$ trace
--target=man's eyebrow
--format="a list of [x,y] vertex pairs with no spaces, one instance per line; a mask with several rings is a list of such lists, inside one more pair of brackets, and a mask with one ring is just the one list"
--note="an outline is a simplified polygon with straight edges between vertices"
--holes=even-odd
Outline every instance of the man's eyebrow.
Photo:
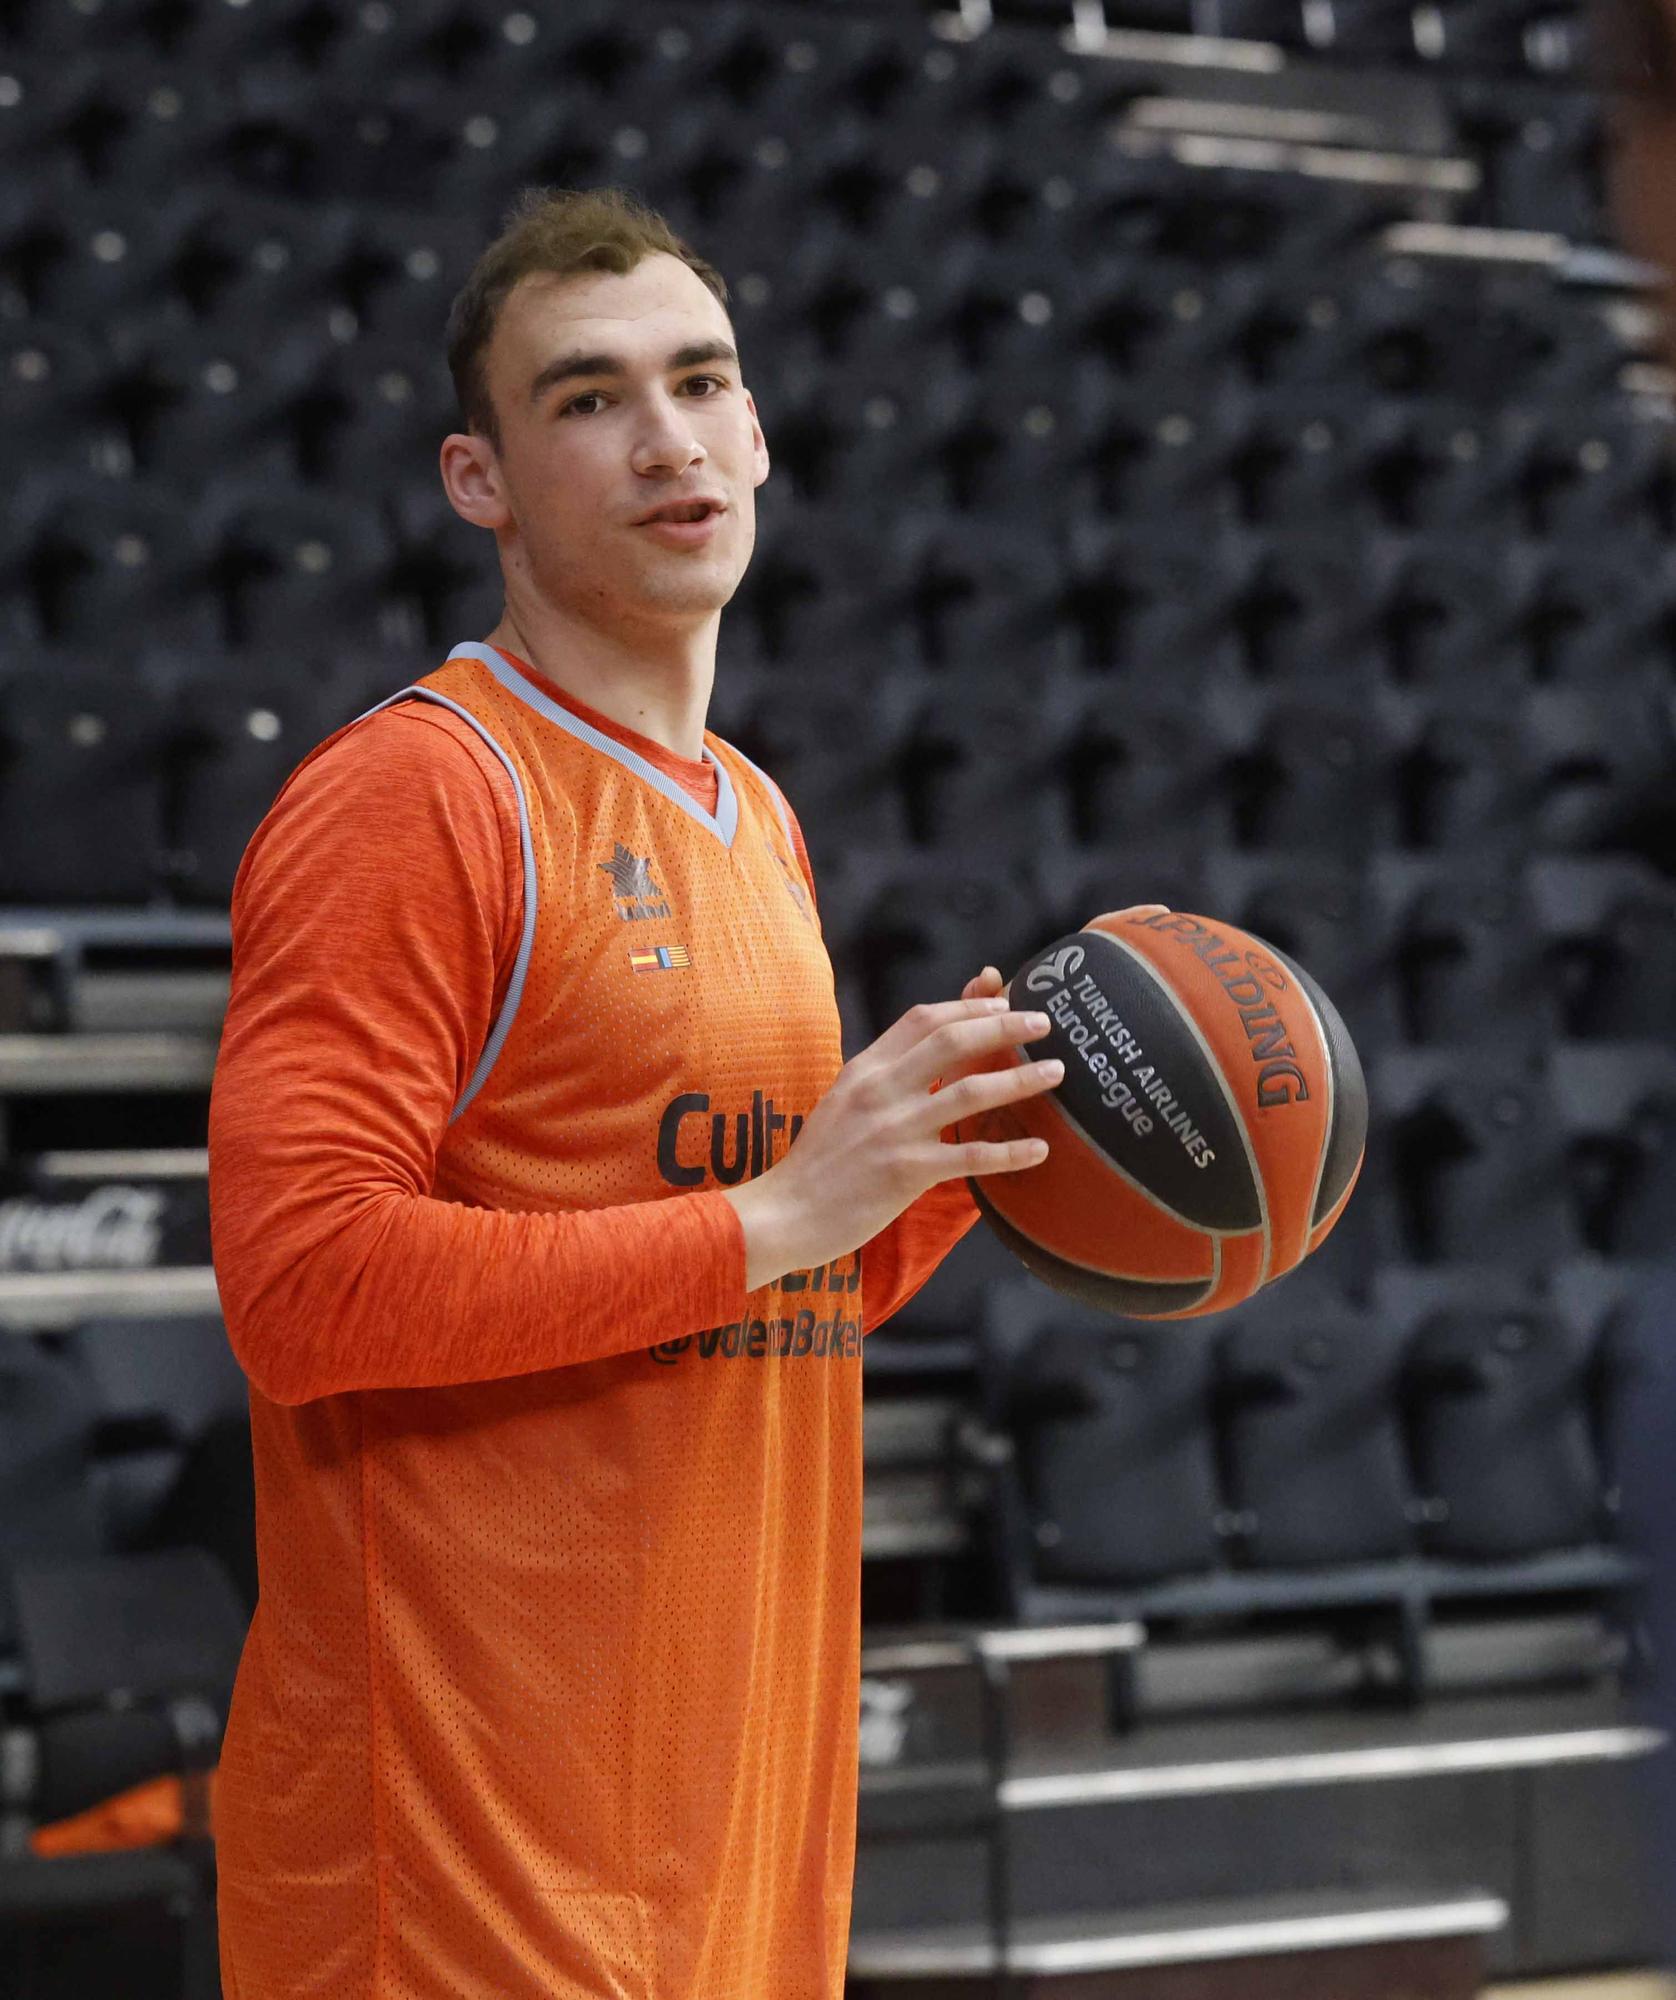
[[[555,357],[535,376],[530,385],[530,400],[533,404],[558,383],[577,377],[621,376],[628,371],[621,357],[608,353],[572,352]],[[665,370],[672,371],[712,361],[738,362],[737,351],[725,341],[712,340],[686,345],[670,355]]]

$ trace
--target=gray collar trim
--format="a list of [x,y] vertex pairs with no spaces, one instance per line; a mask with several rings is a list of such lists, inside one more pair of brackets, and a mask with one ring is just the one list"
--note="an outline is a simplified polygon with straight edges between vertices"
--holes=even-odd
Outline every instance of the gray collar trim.
[[506,690],[551,722],[618,762],[660,793],[731,849],[738,822],[738,801],[727,768],[705,744],[701,757],[717,768],[718,792],[715,814],[708,813],[678,783],[634,751],[556,703],[521,673],[495,648],[481,642],[463,642],[452,647],[447,657],[468,657],[483,663]]

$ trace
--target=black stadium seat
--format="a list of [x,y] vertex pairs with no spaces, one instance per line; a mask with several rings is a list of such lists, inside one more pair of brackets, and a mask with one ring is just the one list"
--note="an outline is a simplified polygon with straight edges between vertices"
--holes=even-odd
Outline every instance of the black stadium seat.
[[[1100,384],[1069,404],[1055,431],[1069,433],[1059,448],[1065,469],[1059,486],[1066,509],[1080,515],[1149,517],[1182,525],[1233,520],[1237,504],[1233,466],[1246,439],[1237,417],[1207,404],[1184,382],[1172,394],[1169,388]],[[1021,381],[1016,411],[1010,398],[1005,413],[1023,418],[1030,410],[1029,390]]]
[[458,212],[366,204],[356,208],[346,261],[349,298],[357,317],[357,340],[374,335],[405,343],[413,360],[426,353],[442,364],[441,334],[451,299],[469,273],[481,240],[474,224]]
[[495,23],[485,14],[476,20],[449,0],[410,0],[400,7],[375,5],[343,10],[330,16],[332,31],[317,51],[319,66],[334,88],[360,93],[376,88],[393,76],[422,77],[436,86],[473,72],[495,45]]
[[35,79],[34,96],[70,83],[75,96],[65,103],[53,143],[37,140],[31,151],[43,157],[52,143],[75,158],[89,186],[124,188],[197,187],[220,156],[239,115],[236,98],[214,74],[163,55],[149,54],[130,41],[114,61],[109,50],[82,56],[61,72],[48,71]]
[[1064,776],[1071,835],[1077,846],[1120,854],[1134,843],[1189,836],[1200,846],[1232,847],[1236,833],[1230,779],[1233,747],[1216,728],[1216,711],[1191,696],[1145,684],[1124,693],[1084,676],[1079,709],[1066,746]]
[[1377,686],[1381,674],[1393,678],[1373,621],[1372,590],[1361,550],[1334,532],[1282,533],[1266,528],[1219,550],[1218,574],[1201,588],[1214,612],[1211,639],[1216,657],[1231,670],[1259,685],[1324,686],[1336,692]]
[[26,271],[26,298],[31,312],[93,327],[136,307],[154,310],[184,325],[188,316],[185,301],[174,285],[182,237],[199,205],[199,198],[187,190],[161,198],[133,188],[93,186],[58,191],[49,206],[39,207],[30,219],[31,254],[12,266]]
[[1655,1294],[1636,1267],[1595,1257],[1582,1257],[1556,1267],[1549,1275],[1548,1295],[1553,1307],[1569,1320],[1594,1357],[1589,1396],[1591,1435],[1600,1465],[1607,1511],[1620,1513],[1626,1457],[1636,1410],[1643,1409],[1660,1350],[1663,1330],[1649,1316],[1648,1304]]
[[156,688],[136,671],[107,666],[96,657],[36,655],[0,681],[0,904],[149,904],[163,887],[166,711]]
[[1568,1142],[1569,1183],[1580,1221],[1584,1247],[1598,1255],[1626,1261],[1654,1261],[1668,1254],[1673,1203],[1676,1199],[1676,1059],[1665,1037],[1652,1042],[1556,1044],[1551,1056],[1554,1096]]
[[1367,474],[1368,443],[1381,421],[1382,407],[1358,396],[1307,385],[1244,395],[1231,442],[1226,474],[1230,501],[1237,519],[1246,526],[1316,531],[1354,526],[1368,530],[1380,525],[1379,494]]
[[349,203],[332,197],[302,202],[223,179],[208,185],[181,233],[182,264],[194,274],[193,317],[229,331],[233,338],[270,337],[280,328],[289,337],[343,340],[353,336],[350,299],[342,278],[353,253],[357,214]]
[[1656,1038],[1668,1030],[1670,994],[1676,990],[1676,887],[1645,861],[1621,855],[1534,858],[1526,868],[1531,905],[1566,1036],[1573,1038]]
[[426,357],[407,339],[387,339],[372,335],[316,355],[300,400],[298,443],[301,475],[312,484],[341,493],[372,493],[390,485],[423,485],[442,499],[438,462],[439,440],[457,425],[452,384],[440,352]]
[[102,1551],[101,1529],[89,1468],[96,1417],[91,1391],[71,1359],[38,1342],[9,1338],[0,1343],[0,1655],[12,1652],[15,1641],[10,1565],[23,1557],[87,1557]]
[[332,19],[306,0],[278,0],[278,4],[253,13],[246,8],[220,7],[191,14],[184,24],[176,21],[174,52],[187,60],[215,69],[228,65],[253,63],[263,59],[318,60],[333,37]]
[[225,664],[184,674],[175,692],[170,727],[169,869],[177,898],[185,904],[226,907],[246,844],[289,774],[334,725],[318,688],[287,668],[288,662],[276,652],[265,661],[269,671],[230,673]]
[[880,680],[864,695],[866,724],[857,728],[858,691],[839,673],[830,679],[810,680],[793,704],[776,699],[774,687],[759,689],[760,705],[730,734],[711,724],[773,776],[791,803],[810,848],[820,886],[826,858],[849,848],[897,849],[911,837],[905,764],[914,711],[923,696],[922,684],[907,676]]
[[[900,547],[871,533],[850,514],[834,509],[793,515],[764,490],[759,497],[757,548],[731,604],[731,628],[726,643],[746,650],[751,657],[781,663],[797,661],[823,673],[836,671],[836,663],[856,657],[870,662],[870,678],[917,665],[917,635],[906,614],[910,575]],[[868,579],[865,592],[857,587],[861,577]]]
[[[938,436],[932,415],[918,396],[906,392],[898,365],[875,358],[851,365],[799,362],[780,369],[755,394],[775,465],[774,477],[792,503],[839,514],[876,507],[882,494],[916,494],[924,505],[937,483],[932,455]],[[757,353],[766,351],[741,333],[746,379],[753,380]]]
[[1377,503],[1381,525],[1398,531],[1459,529],[1477,536],[1501,539],[1518,532],[1521,460],[1501,426],[1487,420],[1483,408],[1465,399],[1439,398],[1393,399],[1369,415],[1365,475]]
[[498,621],[504,598],[491,532],[467,522],[456,512],[433,472],[396,486],[389,496],[387,513],[393,548],[392,565],[384,589],[385,609],[380,618],[383,641],[425,658],[440,658],[443,651],[471,634],[491,630]]
[[102,341],[90,332],[66,323],[8,322],[0,332],[0,428],[21,460],[39,464],[49,452],[61,464],[78,464],[89,473],[125,473],[133,464],[132,446],[121,407],[110,393],[113,363]]
[[287,486],[308,469],[299,444],[307,431],[308,378],[317,348],[307,337],[277,342],[268,334],[214,326],[187,330],[141,329],[121,339],[136,471],[146,482],[187,492],[233,467]]
[[1174,697],[1195,692],[1219,658],[1233,649],[1226,609],[1231,586],[1214,553],[1188,533],[1073,511],[1066,526],[1065,591],[1062,615],[1072,660],[1092,675],[1111,677],[1113,691],[1144,696],[1150,687]]
[[1259,848],[1309,850],[1361,857],[1396,843],[1394,751],[1377,704],[1323,685],[1295,693],[1288,687],[1241,691],[1228,699],[1229,721],[1238,715],[1237,756],[1232,785],[1237,845]]
[[[1040,855],[1029,870],[1032,905],[1038,916],[1031,949],[1077,929],[1093,916],[1142,903],[1161,903],[1174,910],[1205,910],[1210,906],[1205,884],[1205,853],[1190,834],[1183,838],[1163,831],[1155,824],[1148,835],[1098,842],[1086,851],[1064,851]],[[1008,977],[1014,968],[998,961]]]
[[1592,538],[1561,536],[1528,544],[1508,561],[1505,571],[1511,617],[1528,681],[1587,689],[1634,680],[1649,662],[1646,647],[1636,644],[1630,620],[1641,616],[1647,592],[1649,564],[1628,535]]
[[187,1459],[202,1437],[222,1419],[248,1420],[248,1388],[217,1314],[187,1318],[99,1319],[85,1321],[67,1336],[66,1351],[87,1384],[95,1412],[93,1483],[99,1498],[105,1545],[111,1549],[155,1547],[160,1523]]
[[1410,1361],[1411,1427],[1417,1478],[1428,1507],[1428,1544],[1441,1554],[1474,1560],[1515,1558],[1594,1543],[1605,1532],[1605,1484],[1590,1428],[1588,1398],[1592,1360],[1587,1331],[1551,1308],[1515,1305],[1499,1309],[1438,1312],[1421,1324]]
[[991,1412],[1016,1443],[1019,1477],[1039,1578],[1059,1582],[1134,1585],[1217,1568],[1224,1554],[1219,1522],[1224,1510],[1213,1446],[1214,1355],[1220,1331],[1213,1320],[1160,1325],[1115,1321],[1038,1290],[1001,1289],[994,1293],[983,1330]]
[[1021,1270],[1015,1257],[981,1221],[968,1230],[919,1291],[879,1333],[867,1336],[863,1356],[881,1336],[893,1345],[899,1339],[958,1355],[969,1375],[990,1301],[1003,1285],[1017,1289]]
[[1407,1354],[1405,1333],[1335,1296],[1313,1267],[1286,1277],[1225,1316],[1220,1368],[1224,1394],[1228,1494],[1238,1546],[1251,1563],[1270,1569],[1331,1562],[1362,1563],[1408,1554],[1416,1547],[1414,1503],[1401,1428],[1398,1384]]
[[1388,544],[1364,543],[1367,612],[1362,627],[1368,656],[1380,676],[1401,687],[1499,689],[1510,702],[1521,692],[1529,673],[1520,648],[1510,584],[1500,566],[1475,543],[1454,535],[1430,532]]
[[913,421],[925,434],[915,465],[905,464],[897,490],[905,507],[1009,519],[1022,492],[1064,492],[1064,506],[1076,505],[1076,491],[1067,485],[1072,404],[1033,370],[997,368],[978,380],[967,374],[937,373],[913,401]]
[[1606,850],[1621,844],[1628,828],[1668,810],[1671,737],[1668,702],[1648,687],[1577,687],[1534,690],[1524,710],[1524,745],[1530,802],[1528,821],[1531,836],[1541,849],[1557,854]]
[[1472,79],[1464,91],[1463,117],[1484,167],[1484,183],[1478,204],[1478,219],[1505,230],[1544,229],[1584,244],[1607,240],[1612,232],[1603,210],[1597,165],[1600,141],[1600,108],[1586,92],[1560,93],[1542,84]]
[[1528,849],[1528,779],[1521,729],[1524,707],[1495,684],[1464,678],[1421,687],[1385,691],[1384,712],[1398,746],[1394,773],[1397,822],[1393,845],[1400,849],[1446,850],[1487,856],[1498,852],[1517,859]]
[[130,633],[145,642],[213,646],[222,634],[215,601],[208,591],[206,549],[189,501],[166,486],[65,471],[48,465],[24,475],[14,494],[9,551],[10,599],[19,636],[66,647],[108,645],[112,632]]
[[1053,530],[990,520],[956,520],[939,513],[905,513],[899,525],[906,584],[904,610],[920,664],[943,676],[985,678],[1015,685],[1034,682],[1053,664],[1069,665],[1064,634],[1056,615],[1061,598],[1059,538]]
[[277,492],[264,482],[230,472],[204,490],[195,521],[208,560],[224,641],[233,646],[270,643],[281,636],[302,645],[331,641],[348,647],[400,633],[382,624],[383,593],[391,575],[394,548],[373,500],[342,493]]
[[1456,1046],[1387,1052],[1376,1059],[1370,1081],[1373,1109],[1368,1162],[1361,1191],[1381,1230],[1380,1256],[1423,1263],[1486,1261],[1518,1274],[1536,1273],[1584,1248],[1579,1222],[1566,1190],[1564,1130],[1554,1101],[1553,1082],[1530,1062],[1488,1046]]
[[1526,526],[1533,535],[1612,546],[1625,537],[1641,543],[1651,553],[1676,527],[1672,515],[1676,478],[1667,437],[1656,427],[1631,421],[1615,409],[1574,411],[1565,408],[1543,412],[1543,422],[1527,440],[1521,457],[1520,480]]
[[1077,690],[1067,675],[1047,673],[1003,679],[992,675],[957,688],[943,675],[921,705],[903,750],[910,827],[915,841],[977,857],[1055,851],[1070,846],[1073,835],[1063,768],[1078,717]]
[[874,885],[863,917],[852,932],[858,963],[854,969],[873,1036],[880,1035],[914,1003],[955,998],[986,961],[1008,972],[1043,940],[1040,916],[1020,877],[960,851],[925,850],[902,854],[880,853],[868,871]]
[[1369,884],[1378,914],[1376,921],[1388,955],[1382,987],[1397,1034],[1415,1043],[1489,1044],[1504,1048],[1540,1049],[1561,1031],[1558,994],[1541,976],[1540,948],[1515,862],[1468,849],[1461,855],[1380,854],[1370,865]]

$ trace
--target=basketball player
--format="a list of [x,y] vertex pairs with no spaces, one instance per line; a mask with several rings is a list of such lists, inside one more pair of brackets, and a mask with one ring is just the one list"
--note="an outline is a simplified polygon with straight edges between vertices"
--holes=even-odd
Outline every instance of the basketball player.
[[440,475],[458,513],[495,536],[506,596],[499,625],[317,747],[292,776],[250,843],[235,885],[233,986],[211,1099],[214,1255],[230,1339],[251,1380],[260,1590],[227,1729],[216,1805],[223,1979],[230,2000],[837,2000],[846,1957],[857,1780],[862,1337],[910,1297],[976,1217],[963,1177],[1030,1167],[1043,1143],[944,1143],[955,1116],[1053,1087],[1060,1065],[978,1066],[1048,1027],[1005,1003],[992,965],[957,998],[915,1008],[846,1065],[802,831],[773,780],[705,729],[720,615],[748,563],[768,454],[715,271],[626,196],[530,193],[455,300],[448,345],[464,422],[441,446]]

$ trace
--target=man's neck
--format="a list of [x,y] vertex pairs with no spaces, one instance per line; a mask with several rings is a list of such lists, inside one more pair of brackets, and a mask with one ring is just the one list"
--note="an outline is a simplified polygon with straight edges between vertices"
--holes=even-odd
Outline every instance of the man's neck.
[[576,699],[681,756],[697,760],[702,754],[704,725],[713,684],[719,612],[698,630],[634,643],[550,611],[513,613],[507,610],[486,641],[523,660]]

